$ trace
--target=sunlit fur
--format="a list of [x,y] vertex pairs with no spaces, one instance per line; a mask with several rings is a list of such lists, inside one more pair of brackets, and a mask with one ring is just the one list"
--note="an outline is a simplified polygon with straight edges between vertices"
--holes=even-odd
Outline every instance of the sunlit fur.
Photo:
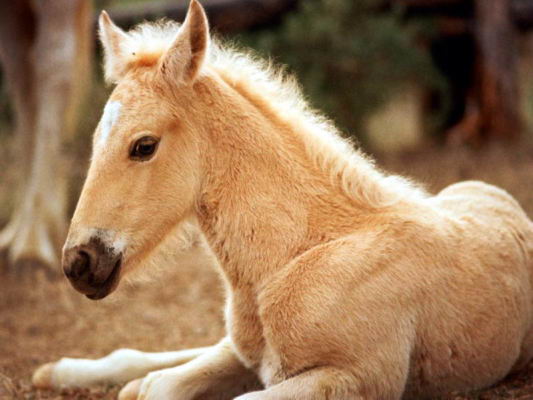
[[[208,245],[228,292],[225,314],[227,337],[215,346],[192,352],[198,356],[183,366],[153,372],[123,388],[121,399],[228,399],[262,385],[265,389],[242,394],[237,400],[413,399],[432,398],[449,391],[486,387],[526,364],[533,354],[533,224],[509,193],[480,181],[453,184],[433,197],[400,177],[390,177],[378,171],[368,159],[342,139],[329,122],[308,108],[295,82],[276,69],[209,39],[206,17],[199,3],[194,0],[182,27],[170,24],[144,25],[128,35],[118,29],[104,13],[99,21],[106,58],[106,76],[118,84],[109,99],[123,104],[105,146],[98,145],[101,128],[97,128],[91,166],[71,225],[65,250],[87,242],[95,234],[110,247],[123,249],[123,276],[139,266],[148,271],[162,245],[167,245],[186,220],[192,238],[199,227],[198,241]],[[124,352],[91,363],[72,361],[41,367],[33,378],[39,386],[60,386],[140,378],[149,370],[165,366],[166,355],[143,367],[143,354]],[[161,137],[157,153],[147,162],[128,159],[128,150],[135,139],[147,134]],[[170,355],[177,366],[190,358],[189,354]],[[139,369],[127,369],[132,356]]]
[[[293,127],[297,133],[304,135],[309,154],[319,166],[330,173],[331,179],[337,182],[355,202],[364,202],[367,206],[380,207],[393,203],[403,196],[415,197],[424,195],[423,191],[401,176],[384,176],[374,165],[373,161],[361,152],[354,150],[353,144],[342,136],[331,122],[321,114],[310,107],[304,96],[296,79],[285,72],[283,68],[232,45],[212,38],[206,65],[203,68],[214,70],[233,86],[245,89],[266,110]],[[162,55],[166,53],[178,31],[180,24],[170,21],[162,21],[157,23],[143,23],[128,33],[129,37],[123,50],[125,55],[124,64],[129,71],[139,67],[156,66]],[[112,82],[119,77],[111,76],[107,81]]]

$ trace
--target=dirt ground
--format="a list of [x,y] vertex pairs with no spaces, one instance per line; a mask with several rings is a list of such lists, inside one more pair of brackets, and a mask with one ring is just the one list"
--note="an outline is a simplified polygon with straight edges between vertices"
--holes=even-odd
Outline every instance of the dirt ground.
[[[101,357],[115,349],[127,347],[150,351],[164,351],[213,344],[223,335],[222,310],[223,296],[218,279],[206,261],[190,254],[186,261],[167,266],[156,273],[152,280],[123,285],[110,298],[97,302],[88,300],[73,290],[62,277],[49,281],[39,269],[26,268],[15,274],[6,272],[5,263],[0,263],[0,399],[113,399],[118,391],[118,387],[100,387],[91,389],[56,391],[36,391],[31,386],[29,377],[38,365],[64,357]],[[491,147],[478,151],[463,149],[447,150],[432,148],[407,153],[379,156],[377,161],[389,171],[408,175],[424,182],[431,191],[435,191],[450,183],[464,179],[481,179],[504,187],[519,200],[529,215],[533,218],[533,143],[523,143],[510,147]],[[487,390],[466,395],[452,394],[445,399],[533,399],[533,362],[526,370]]]

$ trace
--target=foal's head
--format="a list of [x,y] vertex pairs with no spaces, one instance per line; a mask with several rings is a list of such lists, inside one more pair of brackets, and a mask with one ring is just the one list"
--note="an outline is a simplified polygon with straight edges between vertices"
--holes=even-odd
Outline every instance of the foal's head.
[[106,106],[101,120],[94,134],[93,153],[88,175],[72,221],[63,256],[63,270],[75,288],[92,299],[103,298],[115,289],[120,278],[151,253],[172,229],[191,213],[200,184],[199,171],[203,146],[196,137],[201,135],[202,126],[190,116],[198,112],[199,105],[193,94],[193,85],[200,75],[209,42],[208,24],[203,9],[196,0],[192,0],[186,19],[170,42],[158,37],[155,28],[153,34],[155,43],[146,44],[134,39],[137,33],[126,33],[115,26],[104,11],[100,17],[100,35],[105,54],[105,73],[108,80],[117,84]]

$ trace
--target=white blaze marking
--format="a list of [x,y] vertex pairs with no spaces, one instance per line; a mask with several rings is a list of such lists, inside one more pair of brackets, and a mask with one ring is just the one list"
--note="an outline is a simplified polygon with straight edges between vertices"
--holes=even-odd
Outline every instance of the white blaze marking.
[[117,121],[120,115],[120,110],[122,106],[121,102],[115,101],[111,101],[106,104],[101,121],[101,130],[99,142],[102,146],[106,143],[110,133],[113,126]]

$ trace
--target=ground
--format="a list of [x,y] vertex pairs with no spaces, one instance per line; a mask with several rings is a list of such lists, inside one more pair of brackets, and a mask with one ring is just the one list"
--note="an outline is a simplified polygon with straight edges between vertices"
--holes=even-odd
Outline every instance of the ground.
[[[64,356],[77,357],[101,357],[118,348],[129,347],[149,351],[164,351],[211,344],[223,336],[222,309],[223,296],[218,279],[205,262],[190,259],[185,263],[168,266],[157,272],[150,281],[122,285],[110,298],[97,302],[89,301],[73,290],[61,276],[52,280],[28,268],[18,274],[6,273],[4,265],[0,265],[0,292],[0,399],[114,399],[118,391],[118,387],[101,387],[92,389],[57,391],[36,391],[31,387],[30,376],[37,366]],[[389,171],[408,175],[425,183],[430,191],[436,191],[448,184],[465,179],[481,179],[505,188],[519,200],[530,217],[533,217],[533,143],[522,143],[511,147],[494,146],[479,150],[430,148],[406,153],[379,156],[377,161]],[[522,372],[487,390],[466,395],[452,394],[445,399],[533,399],[533,363]]]

